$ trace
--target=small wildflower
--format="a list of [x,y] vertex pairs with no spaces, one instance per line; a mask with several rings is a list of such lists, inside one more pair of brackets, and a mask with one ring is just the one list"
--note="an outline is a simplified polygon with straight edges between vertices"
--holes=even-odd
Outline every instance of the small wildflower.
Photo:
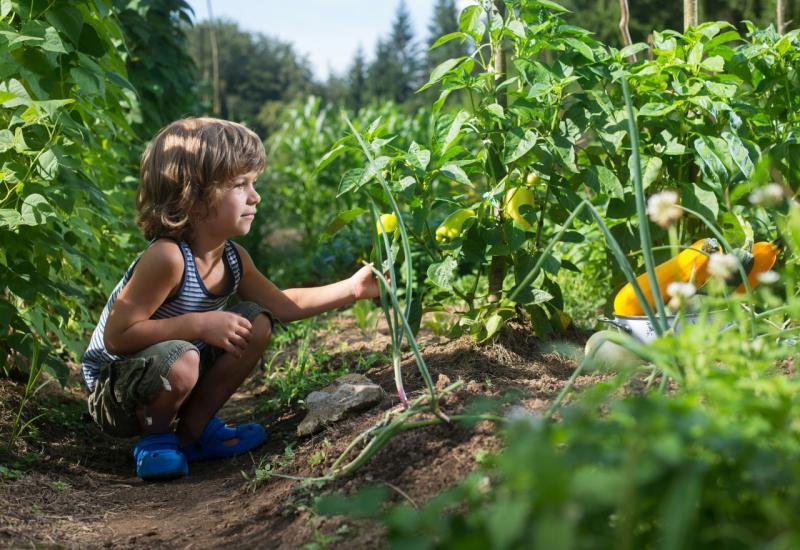
[[671,298],[668,305],[673,310],[677,310],[687,303],[688,299],[695,295],[696,291],[696,287],[692,283],[672,282],[667,287],[666,292]]
[[785,189],[779,184],[775,183],[771,183],[763,187],[759,188],[753,191],[749,196],[749,200],[752,204],[767,207],[775,206],[781,203],[785,197]]
[[739,262],[737,258],[733,254],[715,253],[710,256],[708,264],[708,271],[711,276],[717,277],[723,279],[729,279],[737,270]]
[[768,285],[776,283],[780,278],[778,273],[771,270],[769,270],[764,272],[757,275],[757,279],[759,283]]
[[678,194],[674,191],[663,191],[653,195],[648,199],[647,208],[648,215],[653,222],[664,228],[671,226],[682,214],[682,210],[677,206],[678,198]]

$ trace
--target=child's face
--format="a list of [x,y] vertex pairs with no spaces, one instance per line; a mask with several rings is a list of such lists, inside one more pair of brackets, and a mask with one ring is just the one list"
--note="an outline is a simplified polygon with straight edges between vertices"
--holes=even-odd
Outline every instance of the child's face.
[[224,238],[248,234],[256,212],[256,206],[260,201],[260,197],[253,187],[258,174],[253,171],[233,178],[229,185],[222,193],[216,205],[210,209],[207,217],[201,220],[200,226],[216,234],[224,235]]

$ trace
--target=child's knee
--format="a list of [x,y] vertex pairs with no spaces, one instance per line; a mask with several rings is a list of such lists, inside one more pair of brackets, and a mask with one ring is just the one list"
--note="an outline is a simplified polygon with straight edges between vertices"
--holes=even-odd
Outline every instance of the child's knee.
[[177,395],[182,397],[187,395],[192,391],[198,380],[200,368],[200,358],[197,350],[187,350],[171,365],[168,377],[171,386],[170,391]]
[[271,339],[272,333],[272,325],[270,320],[267,315],[262,313],[256,316],[256,318],[252,321],[251,336],[251,345],[262,351],[267,347]]

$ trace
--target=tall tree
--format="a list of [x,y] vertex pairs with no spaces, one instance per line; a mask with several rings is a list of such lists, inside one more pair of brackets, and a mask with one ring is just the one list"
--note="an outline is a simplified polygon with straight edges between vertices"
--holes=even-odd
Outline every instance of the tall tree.
[[[285,102],[304,97],[313,90],[312,71],[309,62],[295,51],[293,45],[264,35],[245,32],[231,21],[215,21],[214,26],[217,35],[219,52],[221,99],[220,117],[243,121],[263,134],[269,125],[261,114],[266,103]],[[197,66],[199,79],[205,80],[206,100],[211,99],[209,78],[212,72],[210,68],[211,60],[209,41],[210,24],[203,22],[188,30],[188,41],[189,51]]]
[[396,11],[389,36],[386,40],[380,40],[377,45],[375,58],[368,71],[369,84],[374,96],[402,103],[411,98],[419,83],[420,65],[410,15],[406,5],[405,0],[401,0]]
[[352,63],[348,71],[347,78],[347,85],[348,89],[346,101],[348,107],[356,111],[360,109],[367,103],[368,99],[369,90],[367,86],[367,63],[364,55],[363,48],[359,45]]
[[[436,0],[431,20],[428,27],[429,35],[428,44],[429,48],[441,37],[459,30],[458,11],[455,0]],[[426,58],[428,72],[448,59],[467,55],[467,47],[465,43],[461,43],[457,40],[452,40],[433,50],[429,49]]]

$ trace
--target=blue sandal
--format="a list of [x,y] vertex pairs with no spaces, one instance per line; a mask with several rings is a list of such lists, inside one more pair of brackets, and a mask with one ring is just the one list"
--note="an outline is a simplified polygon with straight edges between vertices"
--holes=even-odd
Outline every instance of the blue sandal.
[[186,457],[179,449],[178,437],[173,433],[147,435],[142,437],[133,449],[133,455],[136,462],[136,472],[139,477],[146,481],[172,479],[188,475],[188,465]]
[[[197,440],[182,449],[188,461],[193,462],[229,457],[245,453],[256,448],[265,442],[267,438],[267,433],[261,425],[256,423],[248,423],[233,427],[227,426],[221,418],[215,416],[210,420]],[[240,440],[233,446],[226,445],[225,441],[235,438]]]

